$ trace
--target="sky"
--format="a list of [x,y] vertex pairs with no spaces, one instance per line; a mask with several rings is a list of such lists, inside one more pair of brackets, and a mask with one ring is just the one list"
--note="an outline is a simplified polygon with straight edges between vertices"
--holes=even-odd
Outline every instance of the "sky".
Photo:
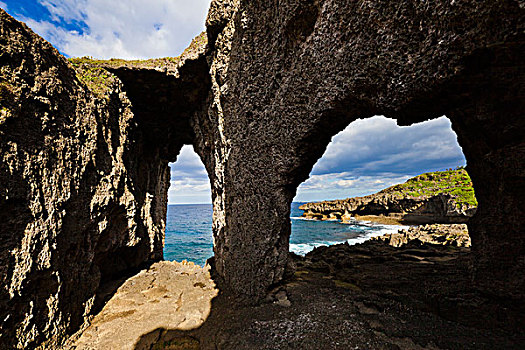
[[103,59],[114,58],[136,59],[173,56],[178,56],[189,44],[194,37],[204,30],[204,24],[210,0],[0,0],[0,6],[16,18],[24,22],[34,31],[53,44],[59,51],[67,56],[74,57],[90,56]]
[[[0,0],[0,6],[16,18],[24,22],[37,33],[53,44],[61,53],[69,57],[90,56],[103,59],[114,58],[136,59],[173,56],[178,56],[203,29],[210,0],[130,0],[122,1],[100,0]],[[357,120],[333,138],[324,155],[313,168],[309,179],[299,186],[295,201],[313,201],[342,198],[370,194],[424,172],[453,168],[465,164],[465,159],[449,120],[445,117],[407,127],[399,127],[394,120],[378,116],[364,120]],[[203,165],[191,146],[184,146],[176,162],[171,164],[171,183],[169,197],[169,204],[211,203],[210,184]]]

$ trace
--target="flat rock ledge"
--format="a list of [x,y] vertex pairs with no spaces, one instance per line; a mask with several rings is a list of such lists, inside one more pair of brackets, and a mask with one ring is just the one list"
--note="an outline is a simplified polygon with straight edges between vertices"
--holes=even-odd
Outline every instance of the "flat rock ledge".
[[207,318],[210,313],[212,300],[218,293],[214,283],[210,276],[209,265],[203,268],[190,262],[175,262],[164,261],[153,264],[149,269],[143,271],[126,281],[117,291],[98,315],[94,317],[89,327],[74,341],[69,344],[65,349],[90,350],[100,349],[113,350],[119,350],[136,349],[138,340],[146,334],[155,337],[155,330],[162,329],[174,329],[185,331],[199,327]]

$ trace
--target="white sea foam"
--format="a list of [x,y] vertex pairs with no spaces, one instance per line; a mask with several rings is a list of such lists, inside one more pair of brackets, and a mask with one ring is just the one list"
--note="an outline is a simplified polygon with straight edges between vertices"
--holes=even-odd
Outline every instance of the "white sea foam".
[[315,248],[322,246],[327,246],[337,244],[343,242],[327,241],[323,241],[321,242],[315,242],[296,244],[290,244],[290,251],[299,255],[303,255],[303,256],[310,252]]
[[298,220],[313,221],[318,221],[315,219],[303,217],[290,217],[290,219],[294,220]]
[[[373,237],[381,236],[385,234],[392,233],[396,233],[400,230],[409,228],[409,226],[399,225],[391,225],[375,224],[371,222],[358,221],[359,224],[373,228],[377,228],[377,230],[371,231],[357,237],[351,238],[346,241],[350,245],[354,245],[363,243],[369,240]],[[320,241],[318,242],[313,242],[297,244],[290,244],[290,251],[303,256],[310,252],[315,248],[321,246],[327,246],[336,244],[345,243],[340,241]],[[298,219],[304,219],[303,217]]]
[[387,234],[392,233],[396,233],[400,230],[409,228],[409,226],[399,225],[386,225],[370,223],[365,226],[380,228],[376,231],[368,232],[364,235],[349,239],[346,241],[351,245],[360,244],[365,242],[373,237],[378,237]]
[[363,243],[369,240],[373,237],[375,237],[383,235],[384,233],[377,231],[379,232],[373,232],[363,235],[353,238],[348,239],[347,241],[349,245],[354,245]]

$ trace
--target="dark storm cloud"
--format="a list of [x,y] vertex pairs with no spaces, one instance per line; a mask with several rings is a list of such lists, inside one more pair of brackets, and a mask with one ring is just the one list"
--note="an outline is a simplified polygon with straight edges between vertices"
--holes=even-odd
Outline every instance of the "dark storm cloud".
[[323,156],[315,165],[308,180],[303,183],[298,189],[295,201],[314,201],[367,195],[406,180],[410,177],[425,172],[453,168],[465,164],[465,159],[449,120],[445,117],[406,127],[399,127],[394,120],[378,116],[364,120],[358,120],[334,137]]
[[364,120],[359,120],[353,123],[334,138],[323,156],[315,166],[311,175],[318,175],[351,171],[354,176],[365,175],[375,175],[383,173],[416,174],[427,171],[463,165],[465,161],[462,151],[457,142],[457,138],[451,127],[450,121],[444,117],[406,127],[398,127],[395,121],[384,117],[377,116]]

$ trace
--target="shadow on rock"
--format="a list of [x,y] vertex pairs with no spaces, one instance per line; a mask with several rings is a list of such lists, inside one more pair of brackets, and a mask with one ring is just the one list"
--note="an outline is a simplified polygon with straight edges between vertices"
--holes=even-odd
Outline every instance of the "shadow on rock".
[[[442,348],[481,349],[516,349],[525,346],[525,340],[519,331],[523,324],[522,311],[517,301],[509,301],[503,306],[500,301],[491,300],[476,291],[472,284],[469,271],[471,258],[469,248],[441,246],[417,243],[397,248],[384,243],[370,241],[357,246],[341,245],[318,248],[305,257],[291,256],[297,266],[295,274],[271,291],[264,304],[255,306],[239,303],[239,299],[222,288],[220,294],[212,300],[209,316],[196,328],[185,330],[163,327],[144,333],[135,344],[134,350],[153,349],[345,349],[359,347],[378,349],[438,349]],[[514,312],[507,303],[514,303]]]

